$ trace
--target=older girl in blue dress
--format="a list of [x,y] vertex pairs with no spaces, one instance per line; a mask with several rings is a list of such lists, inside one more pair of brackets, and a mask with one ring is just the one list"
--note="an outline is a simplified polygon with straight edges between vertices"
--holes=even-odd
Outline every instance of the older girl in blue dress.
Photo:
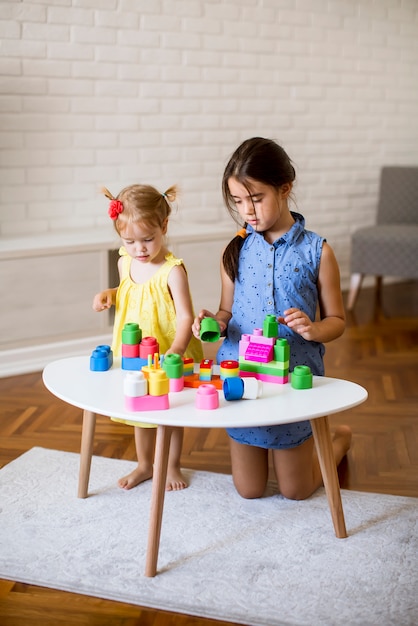
[[[279,335],[288,339],[290,346],[290,371],[294,365],[308,365],[314,375],[324,375],[324,344],[339,337],[346,328],[338,265],[334,253],[324,238],[306,229],[304,217],[288,208],[296,171],[286,152],[272,140],[256,137],[243,142],[232,155],[225,169],[222,184],[223,195],[227,208],[236,221],[244,223],[244,227],[224,250],[221,267],[221,301],[217,314],[202,309],[193,324],[193,335],[199,336],[201,320],[205,317],[215,317],[225,337],[217,356],[218,363],[226,359],[238,359],[238,344],[242,334],[252,334],[254,328],[262,328],[265,315],[274,314],[279,320]],[[297,423],[265,427],[228,429],[233,479],[238,492],[245,498],[260,498],[265,491],[268,478],[268,455],[271,448],[274,468],[281,495],[293,499],[307,499],[323,482],[314,446],[309,420]],[[337,466],[350,448],[351,430],[346,426],[339,426],[333,436],[333,449]]]

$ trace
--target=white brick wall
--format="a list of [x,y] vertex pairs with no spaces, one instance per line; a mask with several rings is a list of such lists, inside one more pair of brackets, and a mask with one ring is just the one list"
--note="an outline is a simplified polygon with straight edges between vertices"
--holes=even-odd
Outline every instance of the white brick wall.
[[107,224],[106,204],[97,190],[104,184],[116,193],[131,182],[148,182],[162,189],[177,181],[184,192],[177,220],[201,225],[229,221],[220,194],[221,173],[228,156],[243,139],[258,134],[279,140],[297,165],[298,181],[295,191],[298,209],[306,215],[308,226],[327,236],[337,253],[345,283],[348,275],[350,232],[359,225],[373,223],[376,202],[378,173],[383,164],[418,164],[418,0],[180,0],[3,0],[0,7],[1,60],[0,108],[1,136],[0,237],[12,237],[78,228],[89,229]]

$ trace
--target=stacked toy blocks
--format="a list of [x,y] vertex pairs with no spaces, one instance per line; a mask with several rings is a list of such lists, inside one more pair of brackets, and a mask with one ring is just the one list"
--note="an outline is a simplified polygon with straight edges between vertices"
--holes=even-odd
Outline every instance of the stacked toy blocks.
[[141,371],[127,371],[124,380],[124,386],[125,406],[128,411],[144,411],[163,410],[169,408],[169,380],[165,372],[161,368],[148,369],[148,372],[146,367]]
[[122,330],[122,352],[121,369],[128,370],[139,371],[145,366],[149,364],[150,357],[153,358],[155,354],[159,353],[159,345],[157,341],[154,337],[142,337],[142,332],[137,323],[127,323]]
[[275,315],[266,315],[262,329],[255,328],[252,335],[247,334],[243,334],[239,343],[239,376],[244,377],[252,376],[261,381],[282,384],[288,383],[289,378],[290,347],[286,338],[278,338],[278,323]]
[[199,365],[199,372],[194,374],[194,370],[183,371],[185,375],[184,382],[184,386],[190,388],[198,388],[203,385],[209,383],[213,385],[217,389],[222,390],[222,381],[220,375],[213,373],[213,361],[209,359],[203,359]]

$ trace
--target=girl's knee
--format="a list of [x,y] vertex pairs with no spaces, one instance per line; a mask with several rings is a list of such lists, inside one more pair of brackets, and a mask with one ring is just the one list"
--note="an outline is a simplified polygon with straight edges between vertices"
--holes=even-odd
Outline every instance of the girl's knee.
[[306,488],[304,485],[299,487],[292,487],[282,488],[280,491],[281,495],[287,499],[292,500],[298,501],[307,499],[312,495],[315,490],[311,488]]
[[246,499],[255,499],[260,498],[263,496],[265,489],[265,485],[262,489],[261,486],[254,485],[243,483],[245,484],[238,484],[235,480],[234,482],[235,488],[240,496]]

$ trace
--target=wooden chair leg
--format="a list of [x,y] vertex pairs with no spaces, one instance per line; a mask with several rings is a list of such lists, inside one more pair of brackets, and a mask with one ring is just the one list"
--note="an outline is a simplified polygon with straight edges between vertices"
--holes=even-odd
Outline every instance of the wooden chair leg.
[[90,472],[94,438],[96,421],[96,414],[86,410],[83,413],[83,420],[81,441],[80,464],[79,472],[78,495],[79,498],[86,498],[88,494],[88,487]]
[[375,279],[375,299],[376,307],[381,308],[382,304],[382,276],[376,276]]
[[333,451],[332,443],[329,425],[328,417],[324,416],[310,421],[312,428],[317,452],[325,489],[333,523],[336,537],[341,538],[347,537],[347,533],[346,529],[341,497],[337,468]]
[[347,310],[352,311],[358,296],[364,275],[360,273],[355,273],[351,275],[350,286],[349,292],[347,300]]
[[167,472],[169,450],[172,427],[160,425],[157,428],[157,433],[154,464],[149,527],[145,572],[145,576],[150,577],[154,577],[156,573],[161,530]]

